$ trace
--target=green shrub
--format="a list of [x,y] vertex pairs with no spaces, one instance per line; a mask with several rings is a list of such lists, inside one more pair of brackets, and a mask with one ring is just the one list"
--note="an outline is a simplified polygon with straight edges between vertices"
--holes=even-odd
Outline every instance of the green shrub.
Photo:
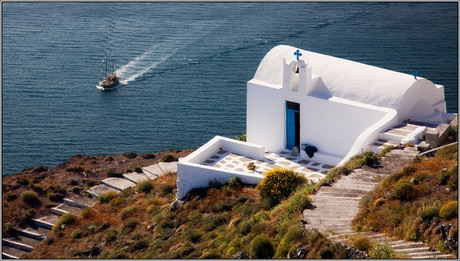
[[114,160],[112,156],[107,156],[105,159],[105,161],[113,161]]
[[47,196],[51,201],[56,202],[60,202],[66,197],[63,194],[59,193],[48,192],[47,195]]
[[402,171],[405,176],[409,176],[413,174],[417,171],[417,168],[415,166],[411,165],[408,165],[403,167]]
[[[258,187],[260,192],[260,194],[263,198],[267,198],[274,201],[274,202],[278,202],[283,199],[289,196],[294,190],[301,181],[301,178],[293,171],[286,168],[275,168],[265,172],[265,176],[263,180],[259,183]],[[303,183],[307,180],[303,177]]]
[[208,232],[212,231],[218,227],[226,223],[227,221],[227,220],[224,215],[218,214],[208,214],[204,219],[205,226],[204,224],[203,229],[203,230]]
[[276,250],[275,258],[286,258],[290,248],[297,242],[301,240],[304,234],[302,227],[297,224],[292,224],[284,235],[277,247]]
[[241,187],[243,183],[242,183],[241,179],[237,176],[233,177],[232,177],[227,180],[227,184],[228,186],[233,188],[237,188]]
[[453,190],[457,190],[458,184],[458,165],[456,165],[452,167],[448,170],[448,172],[450,175],[449,180],[448,178],[447,185]]
[[26,223],[30,223],[34,217],[36,213],[33,209],[29,209],[27,210],[22,210],[22,221],[24,221]]
[[266,235],[259,235],[252,240],[250,244],[250,249],[251,257],[254,258],[261,258],[265,259],[272,258],[274,254],[274,250],[273,246],[270,241]]
[[22,185],[29,186],[27,185],[32,184],[32,181],[28,179],[24,178],[19,178],[17,181],[17,183]]
[[395,185],[391,194],[391,197],[395,199],[403,200],[404,201],[408,201],[414,199],[416,194],[415,188],[414,184],[407,179],[400,179]]
[[63,226],[64,225],[69,225],[75,223],[76,219],[76,217],[75,215],[70,213],[66,213],[60,217],[57,223],[53,226],[52,231],[53,233],[58,234]]
[[163,156],[160,160],[160,162],[173,162],[178,160],[176,156],[172,154],[167,154]]
[[379,157],[383,156],[389,152],[394,148],[396,147],[393,146],[385,146],[382,150],[378,155]]
[[142,168],[143,167],[137,166],[134,167],[134,172],[139,173],[143,173]]
[[105,170],[107,176],[110,177],[122,177],[122,173],[118,172],[116,168],[108,168],[107,170],[106,168],[106,172]]
[[154,188],[152,182],[148,180],[140,183],[139,184],[136,191],[139,193],[148,193]]
[[421,172],[416,174],[414,178],[414,180],[418,183],[420,183],[424,181],[429,179],[430,178],[430,174],[429,171],[421,171]]
[[389,246],[385,245],[379,245],[369,253],[370,256],[375,259],[393,259],[397,257],[396,254]]
[[69,182],[69,185],[74,186],[78,185],[78,181],[77,181],[73,179],[72,178]]
[[151,153],[146,153],[142,155],[142,158],[145,159],[154,159],[156,157],[155,154]]
[[358,236],[351,239],[352,241],[352,245],[358,249],[362,251],[369,251],[373,246],[374,245],[372,241],[370,240],[365,236]]
[[8,223],[5,223],[5,230],[4,232],[6,236],[12,236],[15,232],[15,230],[13,226],[10,222],[6,222]]
[[80,192],[80,187],[76,186],[72,187],[72,192],[76,194],[79,194]]
[[73,231],[72,231],[70,235],[71,238],[77,239],[82,238],[83,234],[81,230],[77,229]]
[[239,136],[235,136],[235,139],[241,141],[246,142],[247,141],[246,134],[242,134],[244,135],[237,137]]
[[108,191],[108,192],[101,194],[98,198],[99,202],[103,204],[105,203],[109,203],[110,201],[116,197],[117,197],[117,192],[115,191]]
[[128,152],[130,153],[124,153],[123,155],[128,158],[132,159],[137,157],[139,155],[133,152]]
[[81,212],[82,217],[86,219],[87,218],[89,218],[92,212],[91,208],[90,207],[86,207],[82,209]]
[[133,246],[133,249],[136,250],[141,250],[147,248],[149,244],[149,241],[144,239],[145,240],[140,240],[136,242]]
[[417,214],[423,221],[427,220],[431,220],[435,217],[438,216],[439,212],[439,208],[436,206],[429,206],[431,207],[427,207],[420,209],[417,213]]
[[242,235],[246,235],[251,231],[253,226],[254,226],[256,222],[255,221],[252,217],[249,217],[238,224],[239,231]]
[[312,201],[306,194],[302,193],[296,193],[287,201],[288,205],[287,210],[288,208],[288,213],[292,214],[293,213],[299,213],[304,210],[312,206]]
[[378,156],[375,154],[369,151],[368,151],[364,153],[364,164],[368,166],[373,166],[378,160]]
[[450,201],[442,206],[439,212],[439,216],[444,219],[447,220],[449,220],[453,218],[458,216],[458,201]]
[[48,170],[48,167],[40,165],[41,166],[37,166],[33,168],[33,171],[37,173],[40,173]]
[[21,199],[27,204],[31,206],[35,206],[34,205],[39,203],[40,201],[36,192],[30,191],[23,191],[25,192],[21,193]]
[[44,193],[45,191],[40,185],[36,184],[31,184],[31,188],[36,192],[40,194]]
[[104,234],[104,241],[107,243],[114,242],[117,238],[118,234],[116,230],[112,229],[109,229],[104,232],[105,236]]
[[458,150],[457,144],[453,144],[453,145],[445,147],[440,149],[436,152],[435,157],[442,157],[446,158],[451,159],[453,154],[454,154],[459,151]]
[[127,217],[132,215],[133,214],[137,211],[137,207],[133,206],[129,206],[131,207],[127,207],[123,209],[120,213],[120,218],[123,220]]

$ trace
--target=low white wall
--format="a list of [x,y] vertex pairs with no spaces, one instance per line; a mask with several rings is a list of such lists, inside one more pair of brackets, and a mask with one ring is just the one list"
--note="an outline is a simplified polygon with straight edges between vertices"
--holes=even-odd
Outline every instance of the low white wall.
[[216,180],[224,184],[229,178],[236,176],[240,178],[243,183],[248,184],[256,185],[262,180],[264,176],[260,174],[251,174],[237,173],[219,169],[199,164],[179,162],[177,168],[178,166],[177,183],[177,199],[182,199],[186,196],[188,192],[195,188],[207,187],[210,181]]
[[235,173],[200,164],[221,149],[234,153],[259,160],[263,159],[265,156],[265,150],[264,146],[240,141],[219,136],[216,136],[198,149],[186,157],[180,158],[177,167],[177,199],[183,199],[189,191],[195,188],[203,187],[207,187],[210,181],[216,180],[225,184],[228,178],[236,176],[240,177],[243,183],[257,185],[263,178],[263,176],[259,174],[255,174]]

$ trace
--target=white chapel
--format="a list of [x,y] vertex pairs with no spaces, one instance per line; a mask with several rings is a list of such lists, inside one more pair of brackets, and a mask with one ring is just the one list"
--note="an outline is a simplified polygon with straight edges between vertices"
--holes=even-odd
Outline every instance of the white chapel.
[[[333,167],[344,164],[354,155],[367,151],[377,152],[387,145],[395,145],[406,142],[419,143],[418,137],[422,137],[427,127],[432,127],[451,120],[455,115],[446,112],[443,86],[417,76],[384,69],[352,61],[316,53],[285,45],[279,45],[270,50],[261,61],[253,78],[247,84],[247,143],[218,136],[213,139],[185,158],[180,159],[178,166],[178,199],[182,198],[193,188],[206,186],[212,179],[224,182],[230,177],[239,176],[245,183],[256,184],[263,178],[263,172],[273,167],[287,167],[303,173],[311,180],[318,181]],[[249,162],[255,163],[256,168],[252,170],[246,168]]]

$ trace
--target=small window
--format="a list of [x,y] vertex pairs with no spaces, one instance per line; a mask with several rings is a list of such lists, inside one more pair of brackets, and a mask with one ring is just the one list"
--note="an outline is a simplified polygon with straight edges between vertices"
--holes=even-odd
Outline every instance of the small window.
[[298,103],[287,101],[286,100],[287,106],[287,108],[292,110],[299,111],[300,111],[300,104]]

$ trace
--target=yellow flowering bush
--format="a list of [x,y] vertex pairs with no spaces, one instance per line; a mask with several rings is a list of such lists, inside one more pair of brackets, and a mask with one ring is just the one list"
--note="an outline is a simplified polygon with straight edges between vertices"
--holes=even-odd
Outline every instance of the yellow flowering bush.
[[258,186],[260,194],[263,198],[268,198],[273,201],[278,202],[283,199],[288,197],[294,190],[299,184],[306,182],[306,178],[297,174],[292,170],[285,168],[274,168],[265,172],[265,178],[260,182]]

